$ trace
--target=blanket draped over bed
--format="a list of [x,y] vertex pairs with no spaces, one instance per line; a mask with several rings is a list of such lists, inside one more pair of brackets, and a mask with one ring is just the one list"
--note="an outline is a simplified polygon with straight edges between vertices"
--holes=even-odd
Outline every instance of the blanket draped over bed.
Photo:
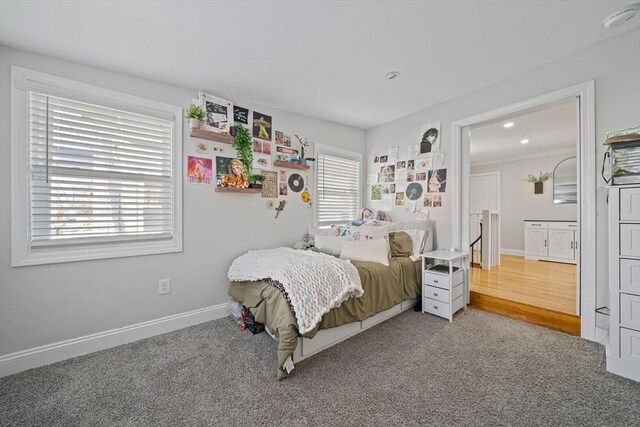
[[269,281],[254,279],[250,281],[231,281],[228,292],[230,296],[240,301],[251,310],[258,322],[265,323],[276,336],[277,344],[277,378],[282,379],[288,375],[282,366],[294,352],[298,343],[298,337],[302,335],[308,338],[314,337],[318,330],[336,327],[349,323],[365,320],[406,300],[418,297],[420,293],[420,262],[413,262],[407,257],[392,257],[389,267],[373,262],[353,262],[359,276],[364,293],[361,297],[350,298],[324,315],[322,319],[314,329],[305,333],[299,333],[296,319],[283,293]]
[[280,282],[289,298],[295,314],[300,334],[304,334],[314,329],[321,319],[323,315],[349,298],[362,296],[363,291],[357,270],[348,260],[344,260],[328,255],[311,251],[303,251],[284,247],[280,248],[250,251],[235,260],[228,271],[229,281],[251,281],[269,279]]

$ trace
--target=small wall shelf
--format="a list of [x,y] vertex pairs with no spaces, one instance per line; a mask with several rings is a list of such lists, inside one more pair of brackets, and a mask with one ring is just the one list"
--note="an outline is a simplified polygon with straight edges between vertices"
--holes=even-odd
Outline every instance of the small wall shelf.
[[295,169],[303,170],[307,170],[311,167],[309,165],[305,165],[298,163],[287,162],[279,161],[275,161],[273,166]]
[[215,190],[217,192],[229,192],[250,193],[261,193],[263,189],[253,188],[248,188],[226,187],[216,187]]
[[228,134],[219,133],[198,128],[190,128],[190,136],[196,138],[205,139],[225,143],[232,144],[234,137]]

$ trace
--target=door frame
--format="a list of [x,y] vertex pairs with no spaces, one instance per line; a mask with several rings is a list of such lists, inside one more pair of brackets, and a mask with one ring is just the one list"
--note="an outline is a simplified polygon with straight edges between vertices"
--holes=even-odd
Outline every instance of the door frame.
[[484,123],[520,113],[549,104],[577,98],[579,111],[578,130],[578,145],[577,154],[579,167],[578,186],[578,216],[580,249],[577,259],[577,281],[579,312],[581,319],[581,337],[596,342],[596,186],[597,182],[595,128],[595,82],[591,80],[562,89],[473,116],[453,121],[452,126],[452,153],[454,172],[452,210],[452,242],[462,250],[466,250],[469,232],[469,209],[470,139],[468,133],[463,134],[463,128]]

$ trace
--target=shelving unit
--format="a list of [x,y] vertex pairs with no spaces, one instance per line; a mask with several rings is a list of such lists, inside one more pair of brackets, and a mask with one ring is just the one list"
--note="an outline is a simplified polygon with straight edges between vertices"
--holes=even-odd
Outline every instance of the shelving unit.
[[219,133],[205,130],[198,128],[190,128],[190,136],[196,138],[205,139],[213,141],[231,144],[233,141],[234,137],[228,134]]
[[310,165],[304,165],[302,164],[289,162],[275,161],[273,166],[279,167],[295,169],[302,170],[306,170],[310,169]]
[[248,188],[226,187],[216,187],[215,190],[217,192],[229,192],[250,193],[261,193],[263,189],[253,188]]

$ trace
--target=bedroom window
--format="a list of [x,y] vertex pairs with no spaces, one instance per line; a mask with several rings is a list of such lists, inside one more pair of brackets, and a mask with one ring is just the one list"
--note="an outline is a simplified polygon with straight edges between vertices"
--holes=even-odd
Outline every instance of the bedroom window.
[[26,70],[14,69],[12,140],[13,232],[12,262],[14,266],[172,252],[182,249],[180,204],[181,193],[179,160],[180,156],[180,109]]
[[361,158],[360,154],[326,146],[318,145],[316,156],[317,163],[316,216],[316,223],[318,227],[327,227],[337,224],[343,224],[352,220],[357,217],[361,206]]

